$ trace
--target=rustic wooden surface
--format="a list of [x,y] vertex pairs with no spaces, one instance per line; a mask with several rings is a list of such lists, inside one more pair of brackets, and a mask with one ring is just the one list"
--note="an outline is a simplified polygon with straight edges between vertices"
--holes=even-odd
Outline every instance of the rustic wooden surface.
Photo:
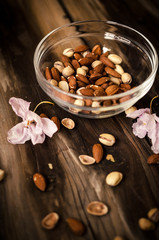
[[[140,230],[138,226],[138,219],[146,216],[148,210],[153,207],[159,207],[159,166],[149,166],[146,161],[152,153],[148,139],[141,140],[132,134],[132,120],[125,117],[124,113],[108,119],[95,120],[79,118],[66,112],[58,107],[43,106],[38,110],[51,116],[56,115],[61,119],[65,117],[71,117],[76,123],[75,129],[70,131],[61,126],[61,131],[54,135],[52,139],[47,138],[46,142],[33,146],[30,141],[23,145],[13,145],[8,143],[6,139],[7,131],[21,120],[15,114],[8,103],[10,97],[15,96],[32,102],[32,110],[41,100],[50,100],[41,89],[36,80],[33,65],[33,56],[35,48],[42,37],[53,29],[67,23],[79,20],[104,19],[117,21],[135,28],[147,36],[152,42],[157,50],[159,50],[159,13],[159,6],[157,1],[145,1],[85,0],[30,0],[0,1],[0,94],[1,98],[0,105],[1,120],[0,129],[1,133],[0,144],[0,168],[4,169],[6,173],[5,179],[0,184],[0,240],[49,240],[54,239],[60,240],[91,239],[112,240],[117,234],[129,240],[138,240],[159,239],[159,226],[153,231],[146,233]],[[116,137],[117,141],[113,147],[105,147],[105,154],[110,153],[114,155],[115,163],[104,160],[99,164],[85,167],[79,163],[78,156],[82,154],[91,154],[92,145],[97,142],[99,134],[104,132],[110,132]],[[109,212],[106,216],[100,217],[91,216],[86,211],[87,204],[94,200],[100,200],[109,206]],[[69,216],[82,220],[86,226],[87,230],[83,237],[76,237],[68,228],[65,221]],[[59,213],[60,221],[54,230],[48,231],[41,228],[41,219],[52,210]],[[125,176],[120,186],[113,188],[105,185],[105,175],[114,170],[121,171]],[[32,177],[35,172],[41,172],[48,180],[48,187],[46,192],[40,192],[33,184]],[[137,107],[149,107],[150,98],[159,93],[159,75],[157,74],[155,83],[147,95],[137,103]],[[53,163],[53,170],[49,170],[48,163]]]

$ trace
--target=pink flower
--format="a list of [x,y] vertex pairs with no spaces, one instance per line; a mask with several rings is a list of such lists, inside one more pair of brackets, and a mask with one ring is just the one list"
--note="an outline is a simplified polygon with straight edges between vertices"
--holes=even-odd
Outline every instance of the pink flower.
[[8,133],[7,139],[10,143],[15,144],[22,144],[29,140],[31,140],[33,144],[34,145],[38,143],[43,143],[45,139],[45,135],[52,137],[55,132],[57,131],[57,127],[55,123],[49,119],[47,118],[41,118],[40,116],[33,112],[29,110],[30,105],[31,103],[19,98],[12,97],[9,101],[10,105],[11,105],[13,110],[16,114],[24,120],[20,123],[19,123],[9,130]]
[[137,120],[132,126],[134,135],[139,137],[140,138],[144,138],[146,135],[147,134],[149,138],[150,138],[152,143],[152,147],[151,148],[154,153],[158,154],[159,152],[159,117],[156,116],[156,114],[152,114],[151,115],[149,107],[144,109],[140,109],[133,112],[129,114],[127,114],[127,117],[136,118],[137,118]]

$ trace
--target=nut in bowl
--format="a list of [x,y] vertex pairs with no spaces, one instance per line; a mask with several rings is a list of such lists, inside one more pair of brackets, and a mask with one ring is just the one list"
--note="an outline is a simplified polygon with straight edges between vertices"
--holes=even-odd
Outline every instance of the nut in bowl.
[[145,36],[133,29],[124,25],[113,22],[96,20],[92,21],[75,22],[70,24],[65,25],[54,30],[44,37],[37,46],[34,56],[34,64],[36,76],[39,84],[46,94],[52,98],[54,102],[67,111],[82,117],[93,118],[106,118],[120,113],[131,107],[149,91],[153,84],[158,66],[158,59],[157,54],[153,46]]

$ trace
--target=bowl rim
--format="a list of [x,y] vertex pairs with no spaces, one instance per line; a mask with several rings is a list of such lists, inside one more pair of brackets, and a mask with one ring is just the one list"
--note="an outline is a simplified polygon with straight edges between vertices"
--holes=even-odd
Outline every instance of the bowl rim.
[[[114,21],[104,20],[86,20],[82,21],[77,21],[63,25],[54,29],[44,36],[38,44],[35,50],[33,58],[33,63],[36,74],[39,75],[40,79],[46,84],[46,83],[52,88],[56,91],[63,94],[74,98],[81,99],[90,99],[96,101],[100,100],[102,101],[106,100],[110,100],[118,98],[121,98],[125,96],[133,94],[137,92],[141,89],[143,85],[144,85],[156,74],[158,67],[158,56],[155,48],[148,38],[146,37],[141,33],[135,29],[129,26]],[[64,28],[74,26],[79,24],[94,23],[92,22],[109,24],[114,26],[118,26],[131,30],[131,31],[136,33],[142,37],[148,44],[151,49],[153,57],[150,58],[153,64],[151,64],[152,68],[151,72],[145,80],[139,85],[125,92],[112,95],[108,96],[87,96],[75,94],[68,92],[63,91],[63,90],[58,87],[54,86],[48,81],[46,79],[42,73],[41,72],[38,66],[38,59],[39,51],[41,47],[47,38],[54,33]],[[120,104],[117,105],[120,106]]]

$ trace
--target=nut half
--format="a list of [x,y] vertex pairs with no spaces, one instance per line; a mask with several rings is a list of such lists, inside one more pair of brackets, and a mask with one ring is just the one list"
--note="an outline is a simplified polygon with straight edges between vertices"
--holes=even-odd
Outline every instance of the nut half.
[[56,212],[52,212],[50,213],[44,217],[41,223],[42,227],[49,230],[53,229],[56,225],[59,220],[59,216]]
[[110,186],[116,186],[120,183],[123,178],[123,174],[120,172],[114,171],[110,173],[106,176],[106,184],[108,184]]
[[81,155],[80,154],[79,159],[83,165],[90,165],[95,163],[95,158],[92,157],[88,155]]
[[115,141],[116,141],[114,136],[110,134],[106,133],[102,133],[104,134],[100,134],[99,139],[99,141],[103,144],[107,146],[111,146],[114,145]]
[[75,123],[72,119],[68,118],[65,118],[61,120],[62,125],[67,128],[69,129],[73,129],[75,127]]
[[108,212],[108,207],[103,203],[99,201],[93,201],[89,203],[87,207],[87,212],[92,215],[101,216],[106,215]]

